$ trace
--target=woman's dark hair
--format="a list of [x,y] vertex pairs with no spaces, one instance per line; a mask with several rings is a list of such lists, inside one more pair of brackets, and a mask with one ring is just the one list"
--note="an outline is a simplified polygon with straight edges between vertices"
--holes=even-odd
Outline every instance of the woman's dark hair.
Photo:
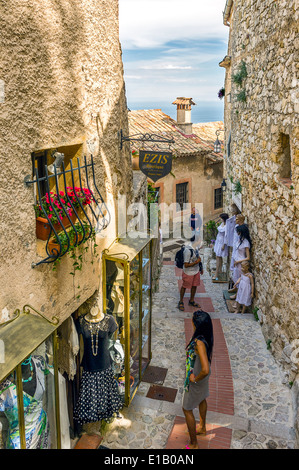
[[230,216],[226,213],[221,213],[223,214],[219,214],[221,215],[219,216],[222,220],[226,221],[229,217]]
[[208,359],[211,364],[213,348],[214,341],[212,321],[210,315],[206,312],[199,310],[193,313],[193,318],[192,318],[195,328],[194,333],[189,343],[186,348],[187,349],[192,342],[196,339],[203,341],[206,347]]
[[252,245],[252,243],[251,238],[249,232],[248,226],[245,224],[241,225],[240,225],[236,228],[237,234],[238,232],[240,242],[239,246],[240,246],[244,239],[248,240],[250,244],[250,249]]

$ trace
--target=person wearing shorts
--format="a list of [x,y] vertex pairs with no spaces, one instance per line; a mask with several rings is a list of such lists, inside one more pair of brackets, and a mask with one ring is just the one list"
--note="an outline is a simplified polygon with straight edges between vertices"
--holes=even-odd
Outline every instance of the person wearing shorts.
[[186,289],[190,289],[191,293],[190,297],[189,304],[194,307],[200,308],[200,305],[196,303],[194,299],[196,292],[197,288],[200,284],[200,275],[199,264],[201,261],[196,241],[192,244],[191,242],[185,245],[184,254],[184,263],[182,275],[182,286],[180,292],[180,300],[178,306],[179,309],[183,311],[184,309],[184,305],[183,301]]

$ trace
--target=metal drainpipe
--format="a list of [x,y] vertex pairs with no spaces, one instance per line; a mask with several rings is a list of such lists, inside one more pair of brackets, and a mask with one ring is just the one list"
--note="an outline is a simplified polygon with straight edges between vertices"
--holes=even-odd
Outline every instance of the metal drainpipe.
[[233,3],[233,0],[227,0],[226,2],[225,9],[223,15],[223,19],[224,25],[229,26],[231,25],[227,22],[228,16],[229,18],[231,8]]

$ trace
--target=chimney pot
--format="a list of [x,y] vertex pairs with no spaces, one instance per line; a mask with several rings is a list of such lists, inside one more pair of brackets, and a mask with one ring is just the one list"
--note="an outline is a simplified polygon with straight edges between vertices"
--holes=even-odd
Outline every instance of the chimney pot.
[[192,134],[191,110],[191,106],[195,104],[191,98],[182,97],[178,97],[172,104],[176,104],[177,106],[177,123],[178,127],[180,127],[184,133],[184,134],[188,135]]

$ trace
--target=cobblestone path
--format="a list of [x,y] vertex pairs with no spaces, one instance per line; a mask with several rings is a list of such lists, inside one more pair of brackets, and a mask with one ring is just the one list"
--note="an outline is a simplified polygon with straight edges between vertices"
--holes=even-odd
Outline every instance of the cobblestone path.
[[[200,448],[262,449],[273,448],[281,449],[294,448],[294,439],[291,390],[288,385],[283,383],[283,374],[267,347],[260,325],[251,314],[238,315],[228,312],[223,297],[223,290],[227,284],[213,284],[210,276],[205,269],[201,287],[196,295],[196,301],[200,303],[203,309],[210,313],[213,322],[215,338],[215,345],[210,382],[210,397],[208,398],[207,435],[198,438]],[[159,290],[153,297],[152,356],[151,366],[166,368],[167,373],[162,386],[177,390],[174,402],[149,398],[147,396],[151,383],[142,382],[130,406],[122,410],[122,418],[115,420],[106,428],[102,444],[112,449],[160,449],[183,448],[188,439],[181,404],[185,374],[185,345],[191,333],[191,320],[193,308],[187,307],[184,312],[178,310],[177,305],[179,297],[180,274],[174,265],[174,257],[176,250],[167,251],[167,244],[164,244],[164,261],[160,279]],[[207,260],[209,248],[205,248],[203,252],[204,266]]]

